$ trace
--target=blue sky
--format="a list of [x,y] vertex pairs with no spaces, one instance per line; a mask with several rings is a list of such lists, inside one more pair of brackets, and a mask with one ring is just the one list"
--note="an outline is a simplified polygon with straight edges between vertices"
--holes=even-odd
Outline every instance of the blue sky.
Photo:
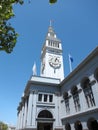
[[73,56],[74,62],[72,63],[73,69],[77,67],[77,65],[81,63],[81,62],[92,50],[98,46],[98,0],[58,0],[57,4],[52,5],[48,4],[48,0],[31,0],[30,4],[25,0],[26,1],[24,5],[20,6],[21,5],[14,5],[14,11],[16,16],[11,20],[11,23],[19,34],[18,40],[16,45],[12,53],[11,54],[7,54],[4,52],[0,52],[0,101],[1,99],[0,106],[0,120],[11,124],[15,124],[16,126],[17,116],[17,107],[20,101],[23,92],[27,82],[32,74],[32,67],[34,63],[35,62],[36,62],[38,75],[39,75],[40,69],[40,59],[41,49],[45,39],[46,34],[48,30],[50,20],[52,19],[53,21],[52,25],[56,33],[58,38],[62,41],[63,51],[64,63],[65,77],[69,74],[69,70],[68,55],[69,53]]

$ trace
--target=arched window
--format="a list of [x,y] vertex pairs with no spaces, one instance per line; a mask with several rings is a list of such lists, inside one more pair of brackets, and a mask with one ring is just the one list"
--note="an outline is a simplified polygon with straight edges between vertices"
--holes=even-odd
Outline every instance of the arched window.
[[75,122],[74,126],[75,130],[83,130],[83,128],[81,122],[79,120]]
[[53,118],[52,114],[50,114],[52,113],[47,110],[44,110],[42,111],[38,114],[38,118]]
[[87,124],[89,130],[98,130],[98,123],[96,119],[92,117],[88,119]]
[[71,130],[71,127],[69,123],[66,123],[65,126],[65,130]]
[[90,83],[90,80],[87,78],[86,78],[82,81],[82,85],[81,83],[84,93],[86,100],[88,108],[89,107],[95,106],[95,102],[92,90]]
[[37,122],[37,130],[52,130],[53,128],[53,121],[54,123],[55,119],[53,119],[53,116],[51,112],[47,110],[42,110],[38,115],[37,120],[36,118]]
[[73,88],[72,86],[71,92],[73,97],[75,108],[76,112],[79,111],[80,111],[80,102],[79,98],[78,89],[75,85]]
[[68,115],[70,112],[69,100],[68,93],[66,92],[64,92],[63,97],[65,102],[66,112]]

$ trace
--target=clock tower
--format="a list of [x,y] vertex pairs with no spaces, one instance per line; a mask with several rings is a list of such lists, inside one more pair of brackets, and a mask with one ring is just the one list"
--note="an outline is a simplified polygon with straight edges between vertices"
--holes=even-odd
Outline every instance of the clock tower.
[[50,25],[48,29],[48,30],[45,40],[44,44],[42,48],[41,57],[41,70],[40,74],[41,73],[40,75],[44,77],[58,78],[59,79],[62,81],[64,78],[64,73],[63,60],[62,51],[62,47],[61,40],[58,39],[54,30],[52,26]]

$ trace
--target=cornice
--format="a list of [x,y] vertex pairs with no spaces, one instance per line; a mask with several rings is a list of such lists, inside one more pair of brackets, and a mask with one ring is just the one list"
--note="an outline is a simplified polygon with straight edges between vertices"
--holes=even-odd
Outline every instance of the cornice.
[[92,108],[94,109],[90,109],[86,111],[76,113],[72,115],[64,116],[66,117],[61,118],[62,121],[65,120],[77,117],[79,117],[79,118],[86,115],[92,114],[96,112],[98,112],[98,108]]

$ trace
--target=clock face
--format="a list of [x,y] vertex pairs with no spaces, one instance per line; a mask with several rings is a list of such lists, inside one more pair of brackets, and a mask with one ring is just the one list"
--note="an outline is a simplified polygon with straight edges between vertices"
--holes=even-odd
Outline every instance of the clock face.
[[49,61],[50,66],[56,69],[57,68],[59,68],[61,66],[60,57],[54,56],[50,56]]

